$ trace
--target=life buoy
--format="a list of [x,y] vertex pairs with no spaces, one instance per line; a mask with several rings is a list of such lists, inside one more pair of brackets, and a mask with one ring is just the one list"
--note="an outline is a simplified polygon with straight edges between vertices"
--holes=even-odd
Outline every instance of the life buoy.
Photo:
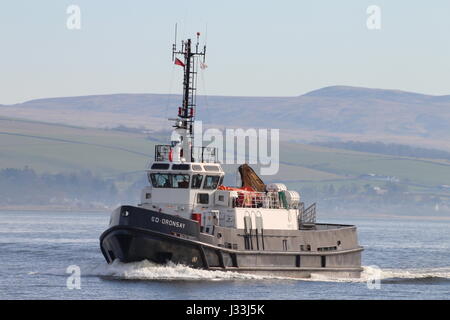
[[170,162],[174,161],[173,160],[173,151],[174,150],[170,149],[168,157]]

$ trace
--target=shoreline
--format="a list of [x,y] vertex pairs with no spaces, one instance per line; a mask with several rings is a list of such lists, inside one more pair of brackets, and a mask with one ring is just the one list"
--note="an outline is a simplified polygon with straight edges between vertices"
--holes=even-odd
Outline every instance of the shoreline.
[[336,218],[343,217],[348,218],[352,217],[357,218],[368,218],[379,219],[381,218],[386,219],[391,218],[389,219],[421,220],[425,219],[430,220],[441,220],[450,221],[450,212],[447,211],[442,213],[442,215],[410,215],[406,214],[404,215],[396,213],[388,213],[382,211],[378,212],[369,212],[366,214],[362,214],[358,212],[323,212],[320,216],[325,219],[328,218]]
[[[450,216],[414,216],[389,214],[379,213],[380,214],[370,213],[372,214],[362,215],[351,214],[343,215],[339,215],[339,217],[348,218],[352,217],[357,218],[364,218],[383,219],[416,220],[423,220],[446,221],[450,221]],[[331,215],[324,215],[324,220],[327,218],[338,218],[337,214],[333,216]]]
[[45,212],[45,211],[52,212],[110,212],[116,207],[98,208],[89,208],[69,207],[60,205],[56,206],[42,205],[43,206],[35,205],[10,205],[8,206],[0,206],[0,211],[22,211]]

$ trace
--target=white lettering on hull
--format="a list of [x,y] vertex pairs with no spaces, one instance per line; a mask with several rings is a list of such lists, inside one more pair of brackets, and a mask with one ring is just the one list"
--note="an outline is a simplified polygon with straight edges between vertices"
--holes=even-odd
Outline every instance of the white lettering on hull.
[[160,219],[159,217],[154,217],[154,216],[150,218],[152,222],[161,224],[166,225],[172,226],[183,229],[185,228],[185,223],[180,222],[164,218]]

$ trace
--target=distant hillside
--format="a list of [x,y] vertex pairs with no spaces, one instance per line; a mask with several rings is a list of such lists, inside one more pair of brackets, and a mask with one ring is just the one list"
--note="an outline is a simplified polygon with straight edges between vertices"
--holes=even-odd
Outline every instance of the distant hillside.
[[338,149],[343,149],[364,152],[391,155],[403,157],[419,158],[440,159],[450,160],[450,152],[440,150],[414,147],[398,144],[387,144],[380,142],[364,142],[348,141],[346,142],[321,142],[315,143],[315,145]]
[[[154,145],[160,141],[167,141],[167,136],[161,137],[157,135],[113,130],[92,129],[70,126],[50,124],[25,120],[0,118],[0,168],[18,168],[31,167],[38,173],[48,172],[52,173],[82,171],[90,171],[96,175],[109,178],[142,173],[148,162],[153,156]],[[269,182],[280,181],[293,183],[342,182],[354,182],[360,175],[371,173],[388,176],[394,176],[418,185],[430,187],[446,184],[450,181],[450,162],[442,160],[424,159],[379,154],[332,148],[288,142],[282,142],[280,146],[280,169],[277,175],[262,177]],[[235,183],[236,165],[226,165],[224,169],[231,174],[227,183]]]
[[414,135],[426,137],[436,137],[441,134],[449,135],[450,115],[450,96],[433,96],[402,91],[360,88],[340,86],[334,86],[317,90],[299,97],[298,104],[303,111],[307,105],[316,107],[307,114],[312,129],[315,121],[319,122],[321,126],[328,126],[329,130],[344,132],[372,133],[393,133],[401,135]]
[[[287,138],[302,141],[379,141],[415,145],[450,150],[450,96],[434,96],[394,90],[373,89],[341,86],[334,86],[319,89],[297,97],[247,97],[199,96],[197,100],[197,117],[205,122],[216,126],[263,127],[281,128],[283,133]],[[167,127],[167,118],[174,116],[180,101],[180,95],[152,94],[114,94],[107,95],[55,98],[34,100],[19,104],[0,107],[0,115],[7,116],[96,127],[115,127],[120,126],[160,130]]]
[[[92,200],[92,188],[100,187],[98,191],[102,194],[99,205],[124,199],[133,199],[130,203],[135,203],[141,187],[148,183],[144,169],[152,158],[155,143],[168,138],[150,133],[136,132],[122,128],[118,130],[106,130],[63,125],[17,119],[0,118],[0,177],[0,205],[21,204],[28,201],[43,204],[76,204]],[[368,202],[397,204],[401,201],[410,205],[414,203],[433,205],[450,205],[450,190],[447,186],[450,179],[450,161],[379,154],[288,142],[282,142],[280,146],[280,168],[276,176],[261,176],[266,183],[279,182],[286,184],[289,188],[300,191],[308,203],[325,199],[331,207],[343,204],[342,199],[361,205]],[[225,181],[227,185],[235,185],[237,165],[223,165],[227,175]],[[394,184],[378,179],[372,177],[394,177],[398,183]],[[77,181],[73,190],[66,184],[73,179]],[[258,173],[258,166],[253,166]]]

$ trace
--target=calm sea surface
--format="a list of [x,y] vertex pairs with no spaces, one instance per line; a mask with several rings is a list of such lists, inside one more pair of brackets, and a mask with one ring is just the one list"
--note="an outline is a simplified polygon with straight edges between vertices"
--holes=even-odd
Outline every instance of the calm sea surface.
[[[450,299],[450,220],[444,220],[392,218],[324,218],[321,222],[357,224],[360,242],[365,248],[363,255],[364,272],[360,280],[341,281],[314,276],[307,280],[294,280],[191,269],[183,266],[156,266],[146,261],[128,264],[117,263],[107,266],[99,249],[99,235],[108,227],[109,213],[61,212],[36,212],[0,211],[0,299],[246,299],[250,298],[259,299]],[[81,274],[80,289],[68,289],[68,266],[78,266]],[[367,283],[377,272],[377,267],[381,269],[381,281],[379,289],[369,289]]]

